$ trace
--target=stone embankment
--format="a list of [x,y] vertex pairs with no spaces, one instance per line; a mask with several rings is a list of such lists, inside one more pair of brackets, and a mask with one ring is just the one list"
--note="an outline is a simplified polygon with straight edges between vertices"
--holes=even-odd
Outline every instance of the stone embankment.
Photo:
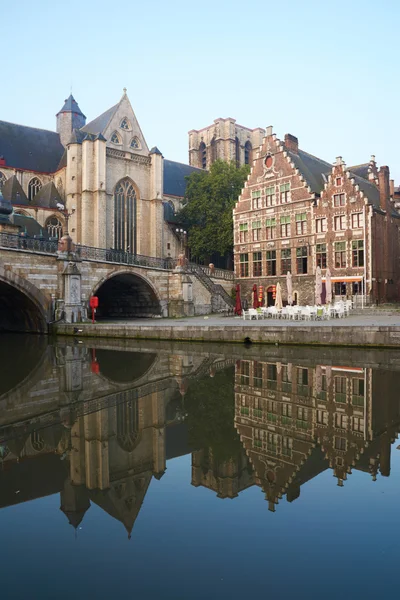
[[185,342],[209,342],[323,346],[394,348],[400,348],[400,317],[353,316],[349,318],[320,322],[250,321],[244,321],[240,319],[213,317],[208,318],[162,319],[155,320],[147,319],[123,322],[111,322],[76,324],[54,324],[50,332],[56,335],[144,340],[163,340]]

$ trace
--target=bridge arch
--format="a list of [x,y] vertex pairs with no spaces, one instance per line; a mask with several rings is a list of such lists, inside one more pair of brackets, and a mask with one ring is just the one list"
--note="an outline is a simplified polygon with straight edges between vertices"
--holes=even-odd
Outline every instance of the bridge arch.
[[113,272],[106,277],[99,281],[93,290],[92,294],[98,296],[99,300],[99,306],[96,315],[96,319],[123,319],[139,317],[151,317],[155,315],[161,315],[162,311],[160,299],[158,292],[152,283],[145,277],[131,270],[119,270]]
[[47,332],[48,310],[48,300],[40,290],[30,282],[17,274],[11,270],[7,270],[0,264],[0,331],[26,332],[43,333]]

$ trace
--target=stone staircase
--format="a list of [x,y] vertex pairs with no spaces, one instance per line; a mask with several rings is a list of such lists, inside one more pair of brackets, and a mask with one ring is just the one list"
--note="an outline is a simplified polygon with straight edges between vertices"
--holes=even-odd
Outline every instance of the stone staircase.
[[201,282],[211,294],[211,302],[212,312],[223,312],[232,311],[235,304],[232,298],[220,284],[215,284],[209,276],[201,266],[193,263],[189,263],[188,268],[189,272],[198,278]]

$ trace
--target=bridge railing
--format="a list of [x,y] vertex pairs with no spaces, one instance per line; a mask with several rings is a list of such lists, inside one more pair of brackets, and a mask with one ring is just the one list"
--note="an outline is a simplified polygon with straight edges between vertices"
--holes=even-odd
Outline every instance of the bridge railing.
[[[120,250],[99,248],[81,245],[76,245],[76,253],[82,259],[100,261],[162,269],[171,270],[175,268],[178,260],[170,257],[164,258],[153,257],[136,254]],[[57,254],[58,244],[57,240],[48,240],[32,238],[19,235],[4,233],[0,233],[0,247],[10,249],[22,250],[50,254]],[[202,266],[192,263],[187,263],[188,270],[193,272],[201,270],[207,277],[234,281],[234,275],[232,271],[221,269],[216,269],[212,271],[208,266]]]
[[38,252],[42,252],[48,254],[56,254],[58,245],[57,241],[53,241],[33,238],[12,234],[4,233],[0,233],[0,247],[11,249],[24,250]]

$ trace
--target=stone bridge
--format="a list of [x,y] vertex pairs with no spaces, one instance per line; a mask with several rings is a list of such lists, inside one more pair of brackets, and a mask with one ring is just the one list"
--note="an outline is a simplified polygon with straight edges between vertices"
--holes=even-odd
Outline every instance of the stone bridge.
[[87,318],[89,298],[94,295],[98,296],[99,304],[96,319],[107,319],[161,316],[165,317],[203,314],[231,308],[230,292],[233,285],[233,273],[217,269],[212,273],[208,268],[190,264],[179,266],[172,260],[134,255],[129,253],[81,246],[69,251],[57,251],[57,243],[24,238],[15,235],[0,233],[0,331],[23,331],[46,332],[48,323],[57,320],[69,322],[78,322]]

